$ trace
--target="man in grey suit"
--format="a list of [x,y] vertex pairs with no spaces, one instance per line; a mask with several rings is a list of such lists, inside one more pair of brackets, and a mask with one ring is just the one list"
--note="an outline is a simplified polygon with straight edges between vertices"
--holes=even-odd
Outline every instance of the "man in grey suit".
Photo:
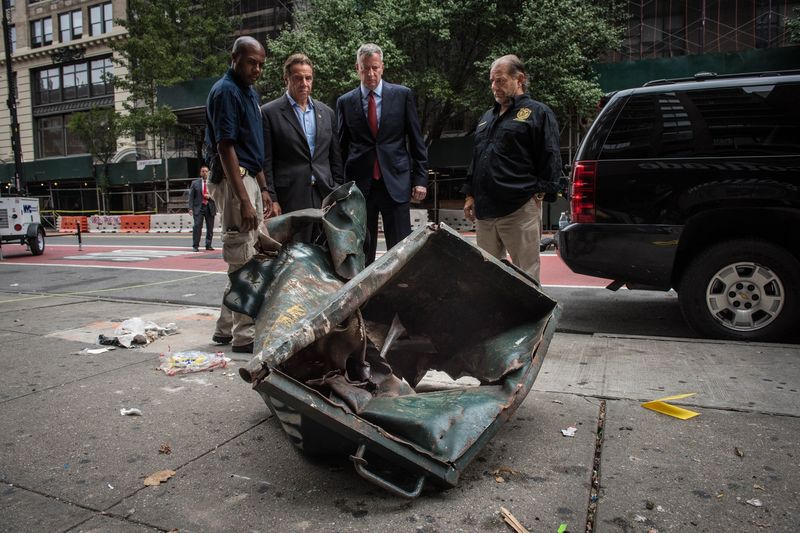
[[[285,94],[261,107],[265,149],[264,173],[273,202],[273,213],[277,215],[307,208],[319,208],[324,197],[343,181],[341,154],[335,128],[335,117],[332,109],[321,102],[312,99],[313,67],[311,60],[305,54],[292,54],[284,64],[283,72],[287,90]],[[308,227],[305,231],[295,236],[295,241],[310,242],[317,237],[319,228]]]
[[194,219],[193,228],[193,251],[198,252],[203,223],[205,221],[206,229],[205,250],[215,250],[212,246],[214,221],[216,213],[216,205],[209,192],[208,185],[209,168],[204,164],[200,169],[200,178],[194,179],[189,189],[188,204],[188,208]]
[[366,263],[370,264],[376,257],[378,216],[382,217],[387,249],[392,247],[411,233],[409,200],[422,201],[427,195],[427,150],[422,135],[413,96],[409,88],[382,81],[383,57],[380,47],[371,43],[360,46],[356,58],[356,68],[361,81],[360,86],[337,99],[338,130],[346,179],[355,181],[367,200],[367,227],[370,238],[366,247]]

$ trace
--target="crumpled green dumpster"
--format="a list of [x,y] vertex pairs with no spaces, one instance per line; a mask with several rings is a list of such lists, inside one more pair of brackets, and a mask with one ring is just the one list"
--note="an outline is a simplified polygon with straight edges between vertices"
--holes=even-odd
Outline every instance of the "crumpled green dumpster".
[[[232,288],[225,301],[232,309],[252,315],[256,321],[256,355],[239,373],[254,386],[281,423],[291,443],[308,454],[348,454],[358,474],[398,496],[418,497],[426,479],[443,488],[455,486],[461,473],[524,400],[541,367],[559,315],[557,303],[539,290],[537,283],[512,266],[487,255],[445,225],[421,228],[365,269],[363,251],[365,208],[362,193],[351,183],[341,186],[325,199],[322,209],[292,213],[267,221],[271,239],[264,239],[263,247],[281,250],[256,258],[231,276]],[[319,244],[291,243],[292,232],[308,223],[322,223],[326,243]],[[466,387],[422,380],[430,370],[444,372],[454,380],[469,375],[480,384]]]

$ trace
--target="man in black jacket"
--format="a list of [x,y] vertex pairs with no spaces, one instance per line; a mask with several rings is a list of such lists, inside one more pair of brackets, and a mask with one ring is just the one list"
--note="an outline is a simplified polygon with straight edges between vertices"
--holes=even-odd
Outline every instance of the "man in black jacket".
[[517,56],[507,55],[494,60],[490,70],[491,87],[496,101],[495,105],[482,116],[476,128],[471,168],[462,190],[466,195],[464,210],[465,216],[476,223],[477,245],[494,256],[503,259],[508,251],[513,263],[536,279],[540,280],[540,265],[539,248],[541,229],[541,208],[544,195],[557,193],[561,169],[558,126],[555,114],[545,105],[532,99],[526,92],[526,76],[523,64]]
[[208,183],[209,168],[204,164],[200,169],[200,178],[195,179],[190,186],[188,201],[188,208],[193,217],[193,251],[198,252],[203,223],[205,222],[206,229],[205,250],[215,250],[212,246],[214,221],[216,213],[216,205],[209,192]]

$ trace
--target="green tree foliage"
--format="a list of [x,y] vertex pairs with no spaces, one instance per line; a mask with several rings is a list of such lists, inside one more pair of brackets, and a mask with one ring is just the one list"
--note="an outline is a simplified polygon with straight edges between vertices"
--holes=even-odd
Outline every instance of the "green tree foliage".
[[375,42],[384,49],[385,80],[410,86],[415,91],[424,132],[435,139],[452,124],[457,128],[464,114],[475,116],[493,104],[487,75],[491,60],[500,55],[516,52],[529,66],[532,96],[545,101],[560,113],[589,109],[589,100],[596,102],[600,91],[589,65],[603,52],[616,45],[622,34],[619,0],[603,0],[589,4],[577,0],[355,0],[310,0],[307,9],[296,11],[295,26],[267,43],[268,58],[261,90],[271,98],[282,93],[281,66],[287,56],[295,52],[307,53],[315,64],[314,95],[329,104],[334,104],[337,97],[356,86],[355,52],[364,42]]
[[115,80],[116,87],[131,93],[124,106],[128,112],[124,120],[126,129],[131,132],[143,132],[153,136],[161,135],[176,122],[174,114],[166,107],[157,105],[156,88],[202,77],[217,76],[224,71],[229,60],[234,20],[231,16],[233,0],[129,0],[126,18],[115,22],[128,29],[127,39],[112,42],[111,46],[119,54],[119,61],[128,71],[127,76]]
[[792,16],[786,20],[786,25],[789,35],[789,41],[793,43],[800,43],[800,8],[794,8],[792,12]]
[[[591,64],[599,60],[606,51],[616,48],[623,36],[626,15],[624,3],[612,2],[586,2],[582,0],[526,0],[522,9],[523,14],[519,22],[519,33],[514,48],[515,52],[525,63],[529,78],[529,92],[536,98],[548,103],[560,117],[572,114],[587,116],[593,113],[602,94]],[[504,49],[496,47],[493,55],[500,55]]]
[[105,204],[105,195],[109,183],[108,166],[117,149],[117,140],[122,134],[122,125],[118,115],[113,108],[93,108],[88,111],[73,114],[68,124],[69,129],[79,137],[93,157],[95,161],[102,164],[102,173],[98,174],[95,169],[95,181],[103,196],[103,204]]

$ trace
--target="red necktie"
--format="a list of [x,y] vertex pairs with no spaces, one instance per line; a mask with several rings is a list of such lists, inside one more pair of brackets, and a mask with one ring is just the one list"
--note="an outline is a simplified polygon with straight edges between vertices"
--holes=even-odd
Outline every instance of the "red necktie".
[[[378,130],[377,108],[374,96],[374,92],[370,90],[368,98],[368,109],[367,116],[369,127],[374,138],[377,138]],[[376,145],[375,157],[373,169],[373,179],[376,180],[380,179],[381,175],[377,154],[377,147]]]
[[203,198],[202,203],[203,205],[207,205],[208,201],[207,196],[207,186],[205,181],[203,181],[203,189],[202,194],[203,192]]

